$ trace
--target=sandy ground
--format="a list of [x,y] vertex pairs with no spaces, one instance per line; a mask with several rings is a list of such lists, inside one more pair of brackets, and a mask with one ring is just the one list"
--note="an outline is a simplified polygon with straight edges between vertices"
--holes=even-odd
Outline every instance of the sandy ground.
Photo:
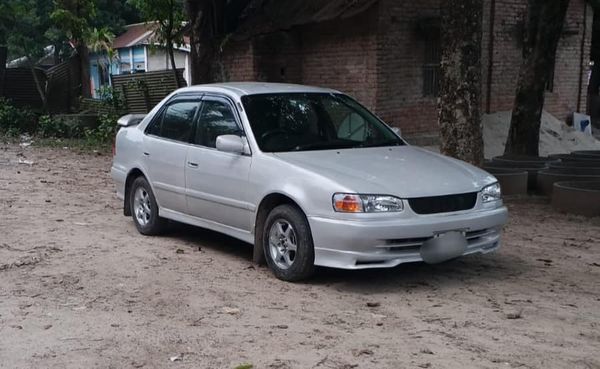
[[233,368],[246,362],[260,368],[600,368],[600,220],[554,214],[542,198],[508,201],[511,214],[502,249],[497,254],[467,257],[438,266],[418,264],[400,266],[394,269],[355,272],[322,269],[308,284],[289,284],[275,279],[266,268],[251,265],[251,248],[238,241],[200,229],[175,224],[166,236],[150,238],[138,235],[131,220],[122,216],[121,203],[115,198],[109,174],[110,157],[75,153],[69,150],[30,148],[0,144],[0,368]]
[[[546,156],[552,154],[557,154],[570,153],[577,150],[600,150],[600,141],[592,136],[577,131],[546,111],[544,111],[541,120],[539,147],[540,156]],[[486,159],[492,159],[493,157],[503,155],[510,125],[512,111],[503,111],[490,114],[485,114],[482,116],[483,130],[483,135],[485,146],[484,150]]]

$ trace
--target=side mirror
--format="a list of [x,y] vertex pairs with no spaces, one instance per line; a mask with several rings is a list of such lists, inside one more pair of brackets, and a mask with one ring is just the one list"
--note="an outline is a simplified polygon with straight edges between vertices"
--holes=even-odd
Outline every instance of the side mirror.
[[247,143],[245,139],[239,136],[235,135],[222,135],[217,137],[216,142],[216,148],[220,151],[238,154],[249,154],[249,150],[247,147]]
[[117,124],[122,127],[126,127],[133,126],[138,124],[145,118],[146,114],[130,114],[123,116],[117,120]]
[[401,136],[401,129],[398,127],[392,127],[392,131],[398,135],[399,136]]

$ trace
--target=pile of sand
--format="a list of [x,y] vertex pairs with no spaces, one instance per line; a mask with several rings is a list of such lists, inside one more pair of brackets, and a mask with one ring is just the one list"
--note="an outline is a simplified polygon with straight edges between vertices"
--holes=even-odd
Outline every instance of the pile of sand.
[[[561,121],[549,113],[544,111],[541,124],[539,150],[541,156],[546,156],[552,154],[569,153],[576,150],[600,150],[600,141],[589,135],[578,132]],[[491,114],[487,114],[482,117],[483,125],[484,148],[485,158],[489,159],[503,154],[510,124],[511,114],[510,110]]]

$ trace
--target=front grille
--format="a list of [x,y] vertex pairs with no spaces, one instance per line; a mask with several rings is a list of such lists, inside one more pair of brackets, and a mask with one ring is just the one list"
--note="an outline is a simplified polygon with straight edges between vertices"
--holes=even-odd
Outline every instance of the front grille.
[[413,211],[418,214],[431,214],[453,212],[472,209],[475,205],[477,200],[477,192],[469,193],[454,195],[450,195],[430,197],[414,198],[408,200],[410,206]]

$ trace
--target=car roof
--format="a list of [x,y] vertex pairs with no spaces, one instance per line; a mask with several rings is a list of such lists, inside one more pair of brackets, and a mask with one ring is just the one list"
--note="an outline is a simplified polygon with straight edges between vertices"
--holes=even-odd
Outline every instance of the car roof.
[[183,88],[178,90],[177,93],[202,92],[212,92],[225,93],[229,95],[236,95],[238,98],[246,95],[275,93],[338,93],[340,92],[332,89],[294,84],[255,82],[230,82],[228,83],[221,83],[198,85]]

